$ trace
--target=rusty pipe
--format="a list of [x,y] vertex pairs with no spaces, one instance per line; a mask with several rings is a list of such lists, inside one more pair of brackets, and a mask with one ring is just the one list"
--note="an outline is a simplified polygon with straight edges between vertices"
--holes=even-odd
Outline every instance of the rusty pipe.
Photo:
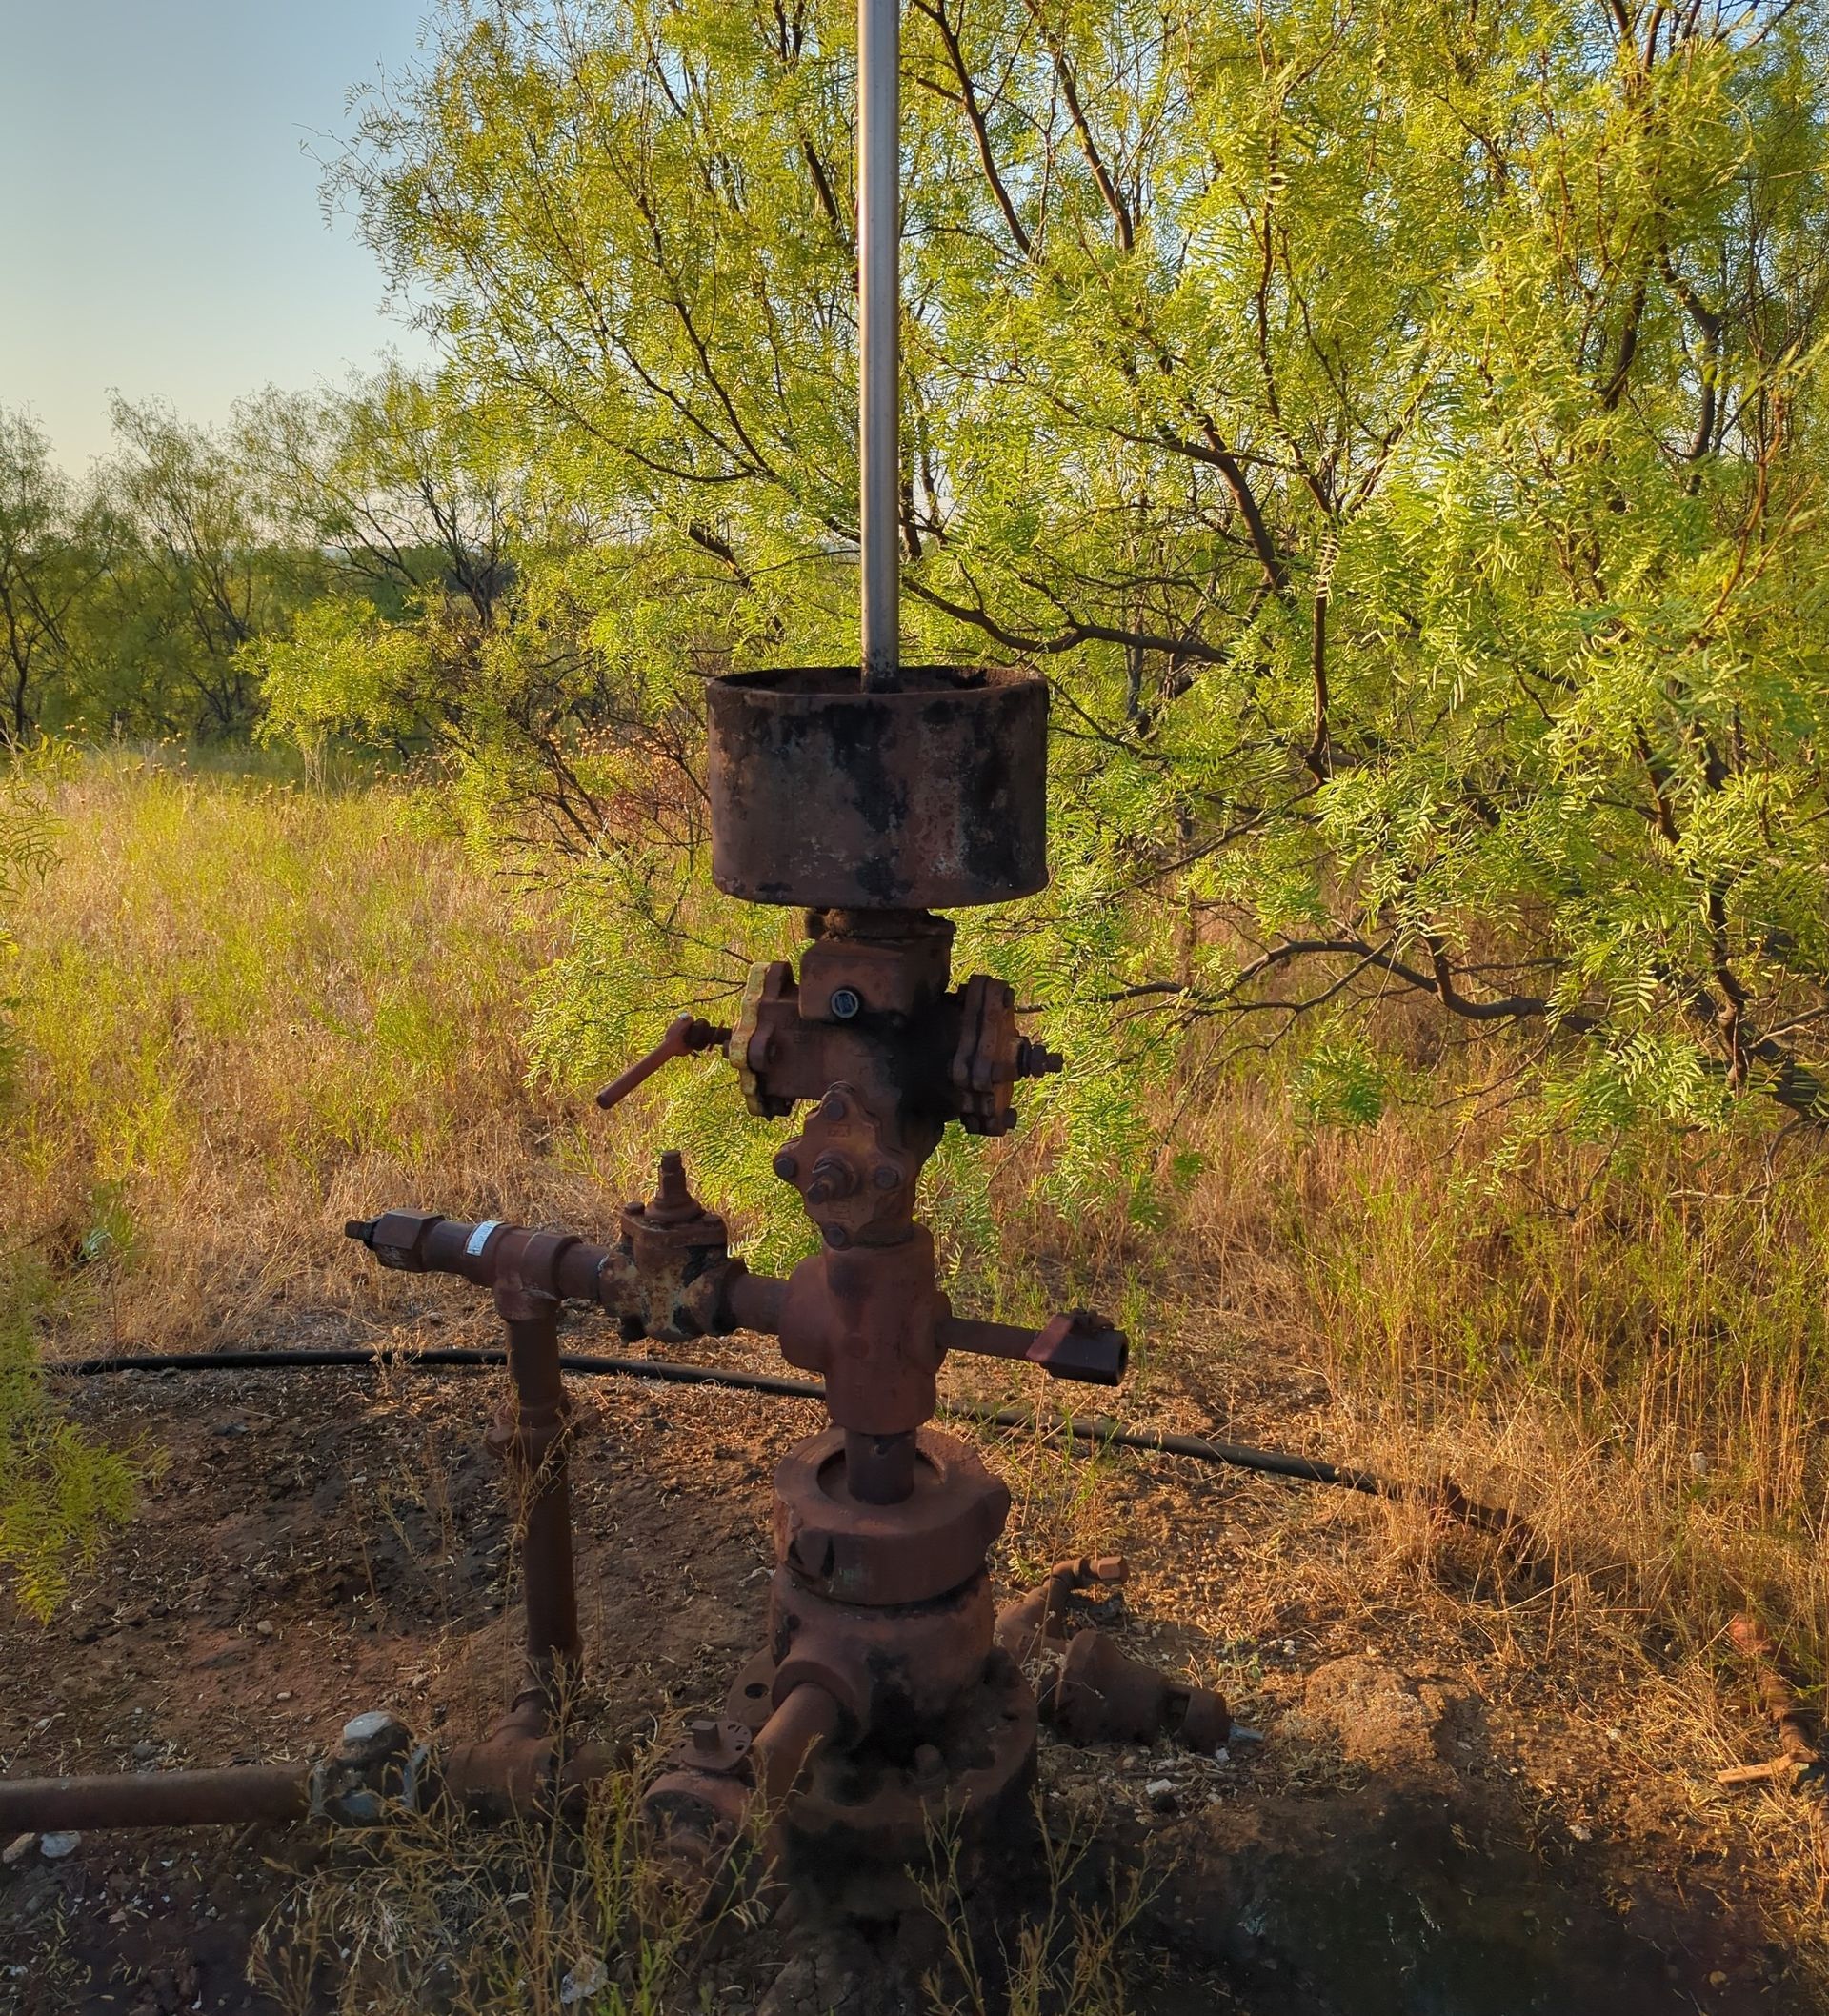
[[514,1402],[496,1421],[490,1441],[512,1464],[525,1490],[522,1562],[529,1670],[546,1704],[553,1706],[576,1676],[582,1654],[576,1602],[566,1439],[571,1410],[559,1364],[556,1301],[498,1286],[496,1302],[504,1318]]
[[1052,1376],[1080,1382],[1115,1386],[1121,1383],[1128,1365],[1128,1338],[1089,1312],[1075,1311],[1056,1316],[1040,1330],[979,1320],[947,1316],[936,1325],[935,1338],[940,1349],[1022,1361],[1038,1365]]
[[912,1496],[914,1486],[916,1447],[913,1430],[880,1435],[846,1432],[844,1447],[845,1485],[854,1499],[863,1503],[883,1506],[903,1502]]
[[[622,1214],[621,1238],[613,1245],[593,1244],[568,1234],[541,1232],[497,1220],[467,1221],[432,1213],[393,1210],[346,1223],[346,1235],[366,1244],[381,1264],[395,1271],[449,1273],[482,1287],[516,1288],[556,1300],[593,1301],[619,1321],[626,1336],[673,1341],[745,1325],[729,1304],[745,1273],[743,1262],[730,1258],[723,1220],[702,1210],[688,1189],[680,1158],[672,1152],[662,1157],[658,1189],[652,1200],[630,1204]],[[745,1308],[764,1317],[779,1307],[777,1296],[744,1297]]]
[[788,1799],[815,1747],[837,1735],[844,1717],[833,1694],[809,1681],[793,1689],[739,1755],[728,1757],[721,1767],[697,1764],[691,1749],[674,1751],[673,1765],[647,1788],[641,1809],[652,1835],[657,1864],[693,1885],[705,1910],[728,1895],[738,1875],[738,1858],[758,1804],[763,1818],[760,1865],[749,1865],[742,1873],[752,1880],[775,1864],[781,1845],[778,1830],[769,1824]]
[[52,1777],[0,1782],[0,1834],[294,1821],[310,1809],[310,1765],[292,1764],[146,1773]]
[[754,1274],[737,1263],[725,1287],[724,1301],[734,1328],[764,1335],[778,1335],[789,1282],[782,1279]]
[[808,1681],[794,1687],[774,1710],[754,1740],[750,1751],[756,1776],[756,1789],[771,1811],[788,1797],[815,1748],[837,1734],[843,1715],[836,1699],[820,1685]]

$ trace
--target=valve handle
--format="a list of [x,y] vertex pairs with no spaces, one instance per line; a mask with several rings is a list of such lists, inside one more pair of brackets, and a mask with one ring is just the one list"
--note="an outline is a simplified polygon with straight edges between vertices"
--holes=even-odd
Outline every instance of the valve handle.
[[673,1058],[721,1046],[729,1042],[731,1032],[688,1014],[681,1014],[670,1025],[660,1043],[600,1090],[595,1097],[597,1106],[607,1111],[613,1108]]

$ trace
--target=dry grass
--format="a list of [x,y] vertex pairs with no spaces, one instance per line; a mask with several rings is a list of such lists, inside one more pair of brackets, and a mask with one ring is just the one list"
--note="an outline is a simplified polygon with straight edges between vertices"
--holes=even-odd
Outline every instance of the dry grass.
[[634,1779],[624,1774],[606,1784],[580,1825],[565,1831],[526,1827],[489,1832],[433,1817],[377,1837],[350,1836],[296,1889],[260,1936],[254,1954],[255,1976],[287,2016],[321,2016],[330,2008],[355,2016],[416,2016],[432,2006],[461,2016],[506,2010],[548,2016],[577,2006],[589,2016],[665,2016],[701,2006],[693,1978],[720,1928],[697,1923],[639,1852]]
[[342,1221],[397,1200],[545,1216],[601,1208],[579,1104],[529,1087],[519,1033],[527,975],[552,949],[536,910],[432,829],[407,793],[388,786],[320,795],[269,778],[195,772],[175,761],[116,757],[89,761],[55,794],[57,862],[18,916],[17,1083],[0,1130],[10,1179],[0,1202],[0,1248],[32,1247],[63,1275],[58,1347],[185,1347],[386,1307],[391,1286],[352,1262]]
[[1369,1133],[1303,1136],[1270,1100],[1242,1094],[1196,1120],[1210,1168],[1186,1206],[1198,1277],[1214,1284],[1220,1321],[1236,1335],[1270,1336],[1320,1370],[1355,1425],[1353,1454],[1411,1475],[1449,1472],[1475,1495],[1522,1511],[1539,1534],[1558,1573],[1594,1577],[1617,1604],[1698,1644],[1713,1640],[1731,1609],[1748,1603],[1766,1612],[1812,1674],[1821,1670],[1828,1592],[1821,1567],[1829,1477],[1822,1428],[1829,1410],[1829,1193],[1821,1149],[1802,1142],[1775,1157],[1765,1138],[1649,1144],[1630,1155],[1552,1143],[1503,1183],[1476,1180],[1499,1129],[1461,1128],[1439,1117],[1395,1112]]

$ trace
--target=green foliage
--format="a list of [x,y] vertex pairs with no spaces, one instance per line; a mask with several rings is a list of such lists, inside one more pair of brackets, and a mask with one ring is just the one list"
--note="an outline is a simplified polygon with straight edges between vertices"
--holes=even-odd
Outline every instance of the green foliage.
[[[43,1391],[35,1323],[41,1310],[52,1298],[52,1283],[29,1244],[0,1255],[0,1580],[24,1610],[42,1619],[49,1616],[63,1592],[70,1562],[92,1556],[106,1527],[125,1518],[131,1502],[133,1471],[122,1459],[99,1448],[63,1419]],[[51,816],[37,787],[47,757],[30,762],[16,756],[0,775],[0,1114],[11,1097],[14,1066],[12,967],[19,955],[8,914],[47,873],[53,857]],[[125,1224],[113,1200],[106,1200],[79,1256],[90,1262],[125,1241]]]
[[84,500],[51,464],[43,433],[23,415],[0,412],[0,739],[15,747],[30,738],[50,705],[70,686],[80,665],[82,611],[106,572],[118,536],[108,509],[96,499]]
[[120,453],[79,486],[52,468],[43,435],[24,417],[0,412],[0,739],[23,745],[46,731],[83,735],[189,736],[220,740],[245,736],[260,712],[255,672],[243,648],[328,587],[335,572],[319,548],[287,544],[257,486],[257,469],[236,442],[186,424],[160,405],[135,407],[116,398],[111,412]]
[[90,730],[103,725],[190,732],[215,740],[245,735],[258,716],[258,687],[244,647],[283,622],[288,613],[323,587],[327,569],[317,551],[289,547],[277,539],[245,456],[234,440],[185,423],[160,404],[133,406],[116,396],[111,416],[122,452],[101,479],[128,529],[124,551],[109,575],[110,595],[98,605],[92,686],[80,716]]
[[[1055,1152],[1027,1169],[1044,1202],[1155,1221],[1160,1092],[1177,1069],[1288,1046],[1311,1120],[1363,1126],[1408,1082],[1367,1018],[1398,998],[1407,1065],[1439,1061],[1443,1029],[1500,1033],[1518,1156],[1547,1128],[1599,1140],[1642,1124],[1720,1129],[1750,1094],[1819,1118],[1829,1020],[1824,774],[1829,328],[1829,3],[1745,0],[1688,10],[1519,0],[1474,11],[1303,0],[914,0],[905,12],[904,646],[912,657],[1026,662],[1054,684],[1053,891],[998,917],[962,920],[959,960],[1009,977],[1073,1065],[1028,1106]],[[36,630],[20,722],[229,734],[253,723],[320,763],[340,737],[423,764],[454,820],[529,873],[566,876],[573,941],[535,1003],[539,1068],[579,1078],[649,1041],[658,1016],[728,998],[750,958],[788,949],[786,929],[704,894],[700,684],[732,665],[843,659],[855,651],[854,10],[847,0],[448,0],[420,67],[362,99],[357,141],[333,179],[393,279],[413,290],[442,354],[422,379],[391,369],[332,394],[263,394],[221,435],[119,404],[120,456],[89,497],[57,483],[31,431],[11,425],[1,454],[0,579],[93,580]],[[991,1178],[966,1157],[934,1178],[967,1244]],[[748,1196],[756,1148],[727,1178]]]
[[[1090,1120],[1100,1165],[1055,1169],[1061,1201],[1138,1181],[1147,1143],[1117,1110],[1204,1023],[1281,1038],[1322,1005],[1342,1016],[1407,992],[1475,1026],[1542,1031],[1546,1105],[1591,1130],[1629,1118],[1709,1125],[1748,1090],[1814,1112],[1829,974],[1819,762],[1829,560],[1819,516],[1829,249],[1821,4],[1664,10],[1518,1],[1473,14],[1408,8],[920,0],[907,11],[906,632],[911,655],[1027,659],[1055,681],[1055,893],[1015,917],[997,970],[1026,969],[1079,1057],[1121,1056],[1052,1094]],[[341,184],[392,271],[416,284],[447,352],[437,407],[540,502],[537,535],[515,546],[518,644],[452,705],[474,816],[521,838],[537,833],[660,889],[664,922],[697,842],[695,680],[726,664],[839,657],[854,650],[852,10],[835,0],[738,10],[702,0],[595,0],[555,10],[471,0],[441,16],[429,65],[372,100]],[[689,943],[674,961],[696,985],[708,963]],[[346,721],[369,719],[356,675]]]
[[1375,1125],[1383,1115],[1392,1087],[1390,1065],[1373,1051],[1357,1029],[1330,1029],[1308,1048],[1296,1074],[1293,1101],[1297,1119],[1306,1126],[1364,1127]]
[[50,1280],[28,1257],[15,1255],[0,1262],[0,1579],[21,1609],[42,1621],[50,1616],[65,1590],[71,1562],[92,1560],[108,1528],[125,1521],[131,1508],[135,1469],[126,1458],[102,1448],[70,1422],[45,1393],[38,1357],[36,1318],[54,1298]]
[[0,1110],[10,1095],[15,1058],[12,1014],[20,1003],[13,988],[19,947],[14,929],[14,915],[31,888],[42,880],[54,859],[53,816],[39,786],[48,752],[39,751],[30,758],[15,748],[0,765]]

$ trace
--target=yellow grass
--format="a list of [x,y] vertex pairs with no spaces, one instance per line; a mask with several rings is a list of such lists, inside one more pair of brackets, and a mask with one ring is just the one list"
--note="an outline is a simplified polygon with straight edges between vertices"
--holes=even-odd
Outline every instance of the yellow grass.
[[579,1206],[589,1148],[579,1130],[579,1104],[530,1090],[518,1034],[527,976],[550,949],[525,900],[420,819],[408,794],[389,785],[319,795],[270,778],[194,772],[174,761],[115,757],[90,761],[55,794],[57,864],[21,905],[15,1035],[18,1080],[0,1129],[9,1174],[0,1242],[30,1245],[60,1267],[71,1289],[56,1347],[171,1348],[245,1338],[326,1311],[361,1312],[389,1292],[342,1237],[344,1220],[398,1201],[534,1214]]

